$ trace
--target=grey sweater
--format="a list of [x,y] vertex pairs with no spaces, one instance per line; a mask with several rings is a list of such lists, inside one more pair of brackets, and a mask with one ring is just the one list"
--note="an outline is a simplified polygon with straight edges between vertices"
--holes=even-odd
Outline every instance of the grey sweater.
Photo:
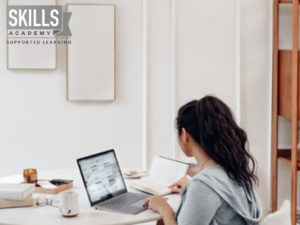
[[234,181],[230,179],[225,171],[221,166],[217,165],[217,166],[210,167],[200,172],[192,178],[188,185],[181,191],[181,203],[177,212],[176,215],[178,225],[256,225],[260,222],[262,215],[261,203],[254,189],[249,193]]

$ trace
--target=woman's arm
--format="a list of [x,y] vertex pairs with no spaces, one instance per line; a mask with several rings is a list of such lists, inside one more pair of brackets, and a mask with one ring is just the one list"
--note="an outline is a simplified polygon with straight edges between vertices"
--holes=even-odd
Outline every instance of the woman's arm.
[[168,204],[169,203],[165,203],[167,204],[167,206],[160,210],[159,213],[161,214],[163,222],[164,222],[164,225],[176,225],[177,223],[175,217],[175,216],[172,209],[171,208]]
[[185,198],[178,214],[177,221],[173,212],[170,206],[164,199],[159,196],[154,196],[148,199],[144,204],[149,206],[147,207],[161,214],[163,221],[165,225],[176,225],[174,224],[183,225],[209,225],[214,216],[216,212],[223,203],[221,197],[205,184],[200,181],[196,180],[190,184],[186,192]]
[[148,208],[157,212],[162,216],[162,219],[164,223],[164,225],[176,225],[177,223],[172,209],[170,206],[162,197],[155,195],[147,200],[144,204],[148,206]]

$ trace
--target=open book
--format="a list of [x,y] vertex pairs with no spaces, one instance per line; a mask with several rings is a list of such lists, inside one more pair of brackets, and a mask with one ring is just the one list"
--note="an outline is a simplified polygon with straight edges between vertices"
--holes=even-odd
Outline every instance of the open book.
[[152,194],[161,195],[166,195],[171,193],[171,190],[167,187],[178,180],[182,177],[186,175],[189,165],[189,164],[175,160],[160,156],[155,157],[152,163],[149,177],[145,177],[138,180],[131,180],[128,185],[138,190]]

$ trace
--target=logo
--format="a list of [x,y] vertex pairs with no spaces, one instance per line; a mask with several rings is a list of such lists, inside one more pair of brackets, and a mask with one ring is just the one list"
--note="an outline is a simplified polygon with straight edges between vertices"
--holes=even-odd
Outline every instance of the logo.
[[65,37],[72,36],[72,34],[68,24],[70,20],[71,16],[71,12],[62,12],[62,6],[52,5],[7,5],[6,18],[7,34],[8,40],[26,38],[32,38],[37,40],[41,38],[46,38]]

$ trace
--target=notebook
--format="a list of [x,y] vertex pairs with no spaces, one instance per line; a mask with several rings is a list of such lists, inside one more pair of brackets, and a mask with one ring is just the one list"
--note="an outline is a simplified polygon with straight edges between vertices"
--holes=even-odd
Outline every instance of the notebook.
[[144,177],[138,180],[132,180],[129,182],[129,186],[144,192],[152,194],[161,195],[166,195],[171,193],[171,190],[167,187],[181,178],[181,177],[185,176],[189,168],[189,164],[161,156],[156,156],[152,163],[149,177]]
[[50,182],[52,181],[43,180],[45,181],[38,181],[38,183],[40,187],[36,187],[35,192],[35,193],[52,194],[57,194],[61,192],[72,188],[73,186],[73,181],[71,180],[65,180],[68,182],[64,183],[55,185]]
[[34,192],[35,188],[35,184],[28,184],[10,183],[0,183],[0,199],[17,200],[22,200],[24,199]]

